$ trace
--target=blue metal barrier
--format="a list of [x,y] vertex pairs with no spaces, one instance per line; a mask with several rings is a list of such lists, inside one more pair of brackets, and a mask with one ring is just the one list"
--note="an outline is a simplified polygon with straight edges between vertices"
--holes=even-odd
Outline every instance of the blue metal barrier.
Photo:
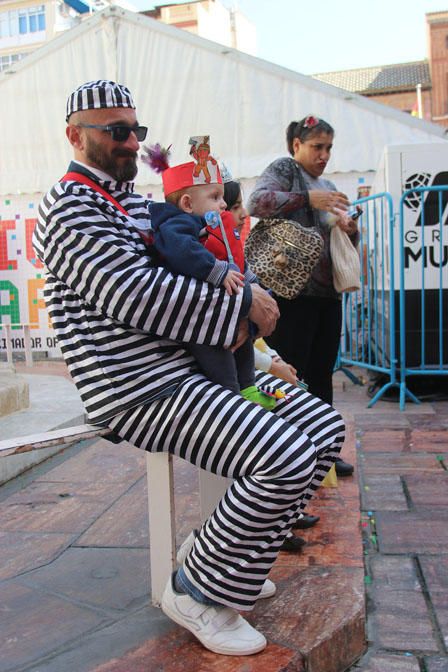
[[393,202],[390,193],[380,193],[356,201],[364,210],[360,220],[360,233],[361,291],[343,295],[343,323],[340,351],[337,364],[353,381],[354,376],[348,372],[347,366],[354,365],[379,373],[386,377],[386,381],[369,403],[370,408],[391,387],[400,387],[397,380],[395,301],[394,234],[394,219]]
[[[404,192],[400,200],[399,246],[400,254],[399,321],[399,332],[400,410],[404,409],[406,396],[419,404],[419,399],[407,388],[407,377],[412,376],[448,376],[448,234],[444,232],[443,216],[448,204],[448,186],[414,188]],[[410,214],[405,208],[414,211],[412,228],[405,226],[409,221]]]

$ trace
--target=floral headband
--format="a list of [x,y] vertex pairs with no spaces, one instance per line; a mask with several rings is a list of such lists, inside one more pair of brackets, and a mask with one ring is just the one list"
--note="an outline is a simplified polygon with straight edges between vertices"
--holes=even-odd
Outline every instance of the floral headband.
[[316,116],[308,115],[304,120],[302,124],[304,128],[313,128],[318,125],[320,121],[319,118],[315,117]]

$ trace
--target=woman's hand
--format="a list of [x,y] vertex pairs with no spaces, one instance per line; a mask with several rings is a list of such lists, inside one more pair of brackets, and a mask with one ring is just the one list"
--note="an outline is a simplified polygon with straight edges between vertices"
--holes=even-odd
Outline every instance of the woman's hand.
[[269,373],[295,386],[297,385],[297,370],[291,365],[287,363],[279,357],[273,357],[271,366],[269,370]]
[[345,210],[349,207],[350,203],[346,195],[341,192],[321,190],[311,190],[308,192],[310,205],[313,209],[321,210],[337,214],[337,208]]
[[341,219],[336,220],[336,225],[343,231],[349,235],[353,235],[357,230],[357,221],[352,219],[345,220]]
[[[357,219],[359,218],[353,218],[342,215],[336,222],[336,224],[338,227],[349,235],[355,234],[358,228]],[[362,213],[360,206],[356,206],[358,213]]]

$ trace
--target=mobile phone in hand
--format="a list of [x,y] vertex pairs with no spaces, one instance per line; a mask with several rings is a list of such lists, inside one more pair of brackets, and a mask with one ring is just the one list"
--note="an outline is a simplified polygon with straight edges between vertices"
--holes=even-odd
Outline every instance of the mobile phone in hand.
[[353,220],[357,220],[361,215],[364,211],[361,209],[359,209],[355,206],[351,206],[353,207],[350,207],[346,214],[349,218]]

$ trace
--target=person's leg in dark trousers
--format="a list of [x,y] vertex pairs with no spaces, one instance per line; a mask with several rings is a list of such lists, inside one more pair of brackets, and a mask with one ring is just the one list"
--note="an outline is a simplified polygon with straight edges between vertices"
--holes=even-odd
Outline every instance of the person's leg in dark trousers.
[[275,409],[276,401],[258,390],[255,384],[255,375],[254,352],[252,340],[248,338],[235,352],[224,348],[193,344],[188,344],[187,349],[195,358],[203,374],[211,381],[236,393],[241,393],[243,397],[270,410]]
[[254,348],[252,340],[249,337],[233,354],[235,362],[239,384],[241,390],[255,385],[255,363]]
[[[342,324],[342,305],[338,299],[300,296],[290,301],[276,297],[279,304],[281,316],[274,333],[268,340],[269,344],[278,351],[283,358],[297,369],[299,377],[303,377],[309,388],[309,392],[332,405],[333,394],[332,375],[339,347]],[[336,471],[339,476],[350,476],[353,472],[353,466],[339,458],[336,461]]]
[[269,344],[279,352],[283,359],[294,366],[308,385],[309,392],[330,404],[332,403],[332,374],[339,346],[342,318],[341,302],[337,299],[304,296],[300,296],[290,301],[281,298],[279,305],[281,316],[274,334],[268,340]]
[[300,297],[290,300],[275,297],[279,305],[280,317],[274,333],[267,340],[268,344],[275,349],[284,360],[295,367],[300,378],[305,378],[305,382],[310,383],[306,378],[306,374],[316,332],[318,328],[320,310],[313,297]]
[[333,385],[332,380],[334,367],[339,349],[342,323],[342,314],[341,303],[338,299],[326,298],[315,298],[314,305],[313,327],[314,326],[312,343],[305,372],[305,379],[309,386],[309,391],[316,396],[331,405],[333,400]]
[[196,360],[202,372],[208,380],[221,385],[225,388],[231,390],[236,393],[240,392],[236,363],[232,350],[219,347],[192,343],[185,346],[189,352]]
[[[305,374],[305,379],[309,385],[309,391],[329,404],[333,404],[333,373],[339,347],[342,324],[342,303],[337,299],[316,299],[316,307],[319,311],[317,315],[317,327],[314,332],[314,337]],[[336,474],[341,477],[350,476],[354,470],[353,466],[338,456],[335,461]]]

